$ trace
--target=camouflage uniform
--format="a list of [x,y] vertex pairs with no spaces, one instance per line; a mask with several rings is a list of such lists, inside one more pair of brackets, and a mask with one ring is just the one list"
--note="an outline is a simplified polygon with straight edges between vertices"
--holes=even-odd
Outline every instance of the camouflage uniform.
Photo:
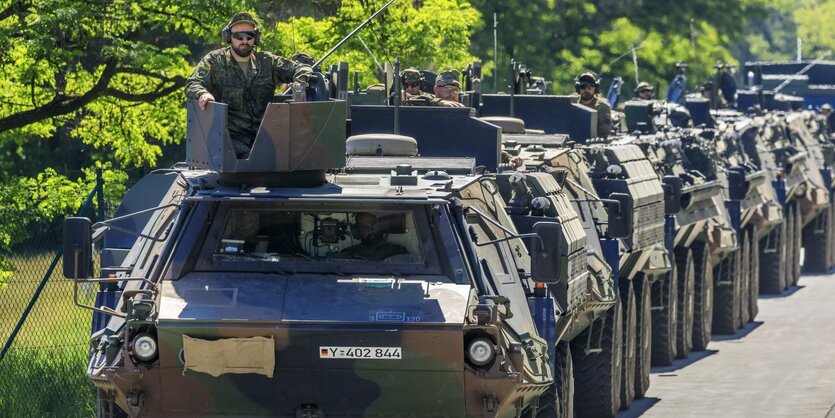
[[613,125],[610,105],[607,100],[596,94],[590,102],[581,102],[579,94],[574,94],[571,99],[571,103],[577,103],[597,111],[597,137],[606,138],[611,134]]
[[277,84],[293,82],[294,80],[306,82],[313,70],[307,65],[288,60],[268,52],[253,52],[249,57],[250,70],[246,75],[233,57],[230,46],[209,52],[197,66],[193,74],[186,81],[185,94],[187,98],[197,100],[205,93],[211,93],[216,101],[228,104],[228,128],[236,153],[240,159],[247,156],[260,124],[268,103],[272,102]]

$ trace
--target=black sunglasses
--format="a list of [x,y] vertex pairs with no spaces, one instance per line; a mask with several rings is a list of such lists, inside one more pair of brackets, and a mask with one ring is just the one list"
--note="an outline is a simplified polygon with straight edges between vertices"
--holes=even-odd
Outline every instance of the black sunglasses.
[[405,87],[410,87],[412,88],[417,87],[421,84],[419,82],[416,82],[412,83],[404,83]]
[[579,85],[579,89],[584,89],[593,88],[597,87],[593,84],[582,83]]
[[234,32],[230,35],[234,38],[238,40],[245,40],[247,41],[255,39],[255,33],[253,32]]

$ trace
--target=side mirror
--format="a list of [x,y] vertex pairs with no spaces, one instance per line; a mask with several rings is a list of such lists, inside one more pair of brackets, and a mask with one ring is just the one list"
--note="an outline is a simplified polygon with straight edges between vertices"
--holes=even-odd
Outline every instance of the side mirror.
[[683,182],[678,176],[670,175],[665,175],[662,180],[662,187],[664,191],[664,196],[665,214],[674,214],[680,212],[682,207],[681,196],[682,196]]
[[76,279],[85,279],[90,277],[92,272],[92,225],[90,219],[81,217],[71,217],[64,220],[63,228],[63,273],[65,278]]
[[623,193],[611,193],[608,199],[604,200],[608,216],[608,235],[613,238],[627,238],[632,235],[633,223],[633,207],[634,203],[631,195]]
[[728,171],[728,188],[730,200],[738,201],[744,199],[749,189],[749,185],[745,178],[745,170],[741,167],[731,167]]
[[553,222],[537,222],[533,227],[533,233],[537,235],[539,239],[534,239],[531,244],[531,277],[535,282],[552,284],[560,282],[560,243],[562,231],[560,224]]

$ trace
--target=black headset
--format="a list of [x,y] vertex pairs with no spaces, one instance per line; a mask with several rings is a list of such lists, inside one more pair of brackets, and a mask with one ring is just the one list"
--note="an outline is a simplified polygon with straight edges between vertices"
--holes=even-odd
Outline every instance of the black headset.
[[[230,44],[232,38],[231,25],[232,27],[231,20],[229,24],[228,24],[222,29],[221,34],[222,38],[225,43]],[[259,46],[261,33],[260,29],[256,26],[253,30],[255,37],[253,46]]]
[[574,83],[576,93],[580,93],[580,88],[582,84],[587,84],[589,83],[579,81],[581,78],[586,75],[590,75],[594,78],[595,94],[599,94],[599,83],[597,80],[597,76],[590,72],[587,72],[582,74],[575,79],[575,85]]

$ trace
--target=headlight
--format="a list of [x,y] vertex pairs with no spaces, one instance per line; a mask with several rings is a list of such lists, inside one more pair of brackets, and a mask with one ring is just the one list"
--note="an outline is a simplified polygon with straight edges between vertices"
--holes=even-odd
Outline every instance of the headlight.
[[149,361],[156,357],[158,345],[155,339],[151,334],[145,333],[140,333],[135,336],[131,344],[131,350],[133,354],[138,360],[145,361]]
[[492,362],[495,356],[495,347],[491,341],[485,338],[478,338],[471,342],[467,350],[467,357],[472,364],[478,366],[484,366]]

